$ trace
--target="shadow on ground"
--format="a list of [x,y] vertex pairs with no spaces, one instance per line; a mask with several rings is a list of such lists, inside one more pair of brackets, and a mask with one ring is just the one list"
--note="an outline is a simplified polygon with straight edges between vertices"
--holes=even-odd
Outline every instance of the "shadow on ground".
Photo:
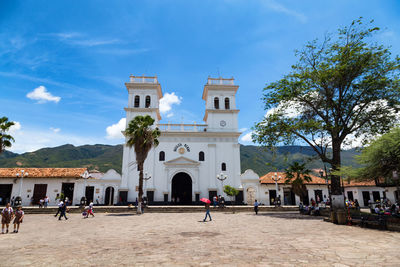
[[108,214],[105,216],[113,216],[120,217],[131,216],[135,216],[138,214],[124,213],[115,213],[113,214]]
[[278,218],[287,219],[306,220],[323,220],[323,218],[319,216],[301,215],[303,214],[295,213],[259,213],[258,215],[252,214],[252,216],[264,216]]

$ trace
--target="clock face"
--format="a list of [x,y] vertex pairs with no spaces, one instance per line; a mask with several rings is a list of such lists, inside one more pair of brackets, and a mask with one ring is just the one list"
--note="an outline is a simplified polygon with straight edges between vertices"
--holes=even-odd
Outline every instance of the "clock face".
[[220,126],[225,127],[226,126],[226,122],[223,120],[220,121]]

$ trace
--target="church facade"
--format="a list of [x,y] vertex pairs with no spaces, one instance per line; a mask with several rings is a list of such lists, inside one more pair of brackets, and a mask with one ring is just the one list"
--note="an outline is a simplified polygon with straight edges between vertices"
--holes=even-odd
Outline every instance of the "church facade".
[[[131,76],[129,82],[125,84],[129,94],[128,105],[125,109],[127,125],[136,115],[148,115],[155,119],[155,126],[160,129],[159,145],[150,151],[144,165],[144,193],[151,202],[178,202],[182,204],[188,204],[198,202],[200,198],[211,198],[215,195],[223,195],[223,185],[229,185],[241,190],[237,200],[243,202],[243,195],[241,179],[240,154],[240,146],[237,140],[241,134],[238,130],[238,115],[239,111],[236,106],[236,93],[239,87],[233,83],[235,79],[209,78],[204,86],[202,98],[205,102],[204,117],[204,124],[160,124],[159,100],[163,97],[161,86],[156,77],[139,77]],[[138,195],[138,188],[139,174],[136,162],[134,149],[124,145],[123,155],[122,178],[119,193],[122,201],[134,202]]]

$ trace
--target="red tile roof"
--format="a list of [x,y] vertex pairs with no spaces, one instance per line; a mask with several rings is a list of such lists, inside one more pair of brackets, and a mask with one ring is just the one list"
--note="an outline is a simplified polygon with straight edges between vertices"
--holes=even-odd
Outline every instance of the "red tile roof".
[[84,168],[0,168],[0,178],[15,178],[17,173],[20,173],[23,169],[28,174],[27,178],[81,178],[81,175],[88,169]]
[[[263,184],[275,184],[275,181],[272,179],[275,178],[275,172],[270,172],[264,175],[265,176],[260,177],[260,183]],[[308,175],[312,178],[312,181],[309,182],[305,181],[304,184],[307,184],[326,185],[326,183],[325,179],[318,177],[312,174]],[[284,172],[277,172],[277,176],[279,177],[280,175],[281,179],[276,183],[280,184],[284,184],[286,180],[286,173]]]
[[376,186],[376,184],[374,180],[370,181],[353,181],[355,180],[349,182],[351,183],[346,182],[348,181],[343,181],[343,185],[344,187],[348,187],[365,186]]

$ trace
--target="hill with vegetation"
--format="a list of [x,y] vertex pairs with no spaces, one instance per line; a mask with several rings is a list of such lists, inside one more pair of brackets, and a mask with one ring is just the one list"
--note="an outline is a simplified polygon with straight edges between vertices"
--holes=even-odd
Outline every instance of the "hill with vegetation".
[[[18,154],[7,151],[0,155],[0,167],[86,167],[90,169],[95,169],[104,172],[111,168],[121,173],[123,145],[102,145],[98,144],[94,145],[75,146],[68,144],[57,147],[40,149],[36,151]],[[297,161],[301,163],[306,162],[308,168],[319,168],[323,167],[322,162],[317,158],[315,153],[310,147],[302,146],[283,146],[279,147],[274,151],[267,150],[266,148],[255,146],[247,146],[241,145],[241,149],[240,153],[241,159],[241,170],[252,169],[261,176],[270,171],[283,170],[287,168],[292,162]],[[342,151],[342,162],[346,165],[356,165],[353,158],[357,153],[355,149]]]

